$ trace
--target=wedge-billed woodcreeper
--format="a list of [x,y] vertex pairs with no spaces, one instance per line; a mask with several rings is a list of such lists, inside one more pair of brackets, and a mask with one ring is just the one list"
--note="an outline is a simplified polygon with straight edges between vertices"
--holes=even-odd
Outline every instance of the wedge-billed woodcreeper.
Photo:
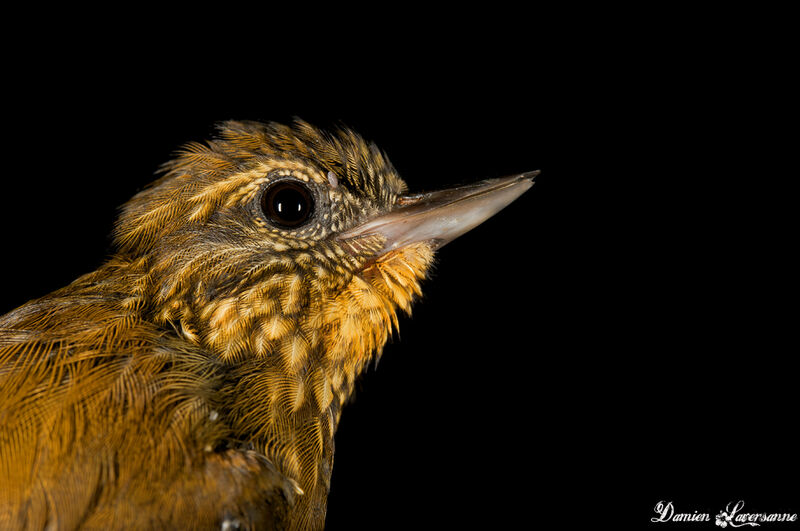
[[27,303],[0,318],[0,529],[322,529],[333,462],[333,437],[343,408],[360,373],[381,351],[397,320],[397,310],[408,311],[437,249],[500,210],[530,187],[537,171],[413,196],[383,153],[349,129],[325,132],[299,120],[291,124],[223,122],[214,141],[189,144],[164,166],[161,177],[125,204],[114,231],[115,253],[101,267],[53,293]]

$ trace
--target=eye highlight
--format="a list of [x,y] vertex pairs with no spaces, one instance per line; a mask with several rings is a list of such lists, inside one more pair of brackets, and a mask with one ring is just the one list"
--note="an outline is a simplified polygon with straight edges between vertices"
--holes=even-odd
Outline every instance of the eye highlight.
[[283,180],[270,185],[261,196],[261,209],[268,221],[277,226],[285,228],[294,228],[300,226],[308,220],[313,212],[314,205],[313,196],[306,186],[299,182],[290,180]]

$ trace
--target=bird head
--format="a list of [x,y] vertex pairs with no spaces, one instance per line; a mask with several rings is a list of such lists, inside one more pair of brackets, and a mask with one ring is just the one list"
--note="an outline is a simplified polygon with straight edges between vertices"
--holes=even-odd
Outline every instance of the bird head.
[[221,124],[217,138],[205,144],[190,144],[164,167],[164,175],[125,205],[114,235],[119,255],[141,272],[128,303],[159,324],[172,326],[182,337],[218,355],[227,364],[259,359],[276,365],[282,375],[306,375],[321,366],[324,376],[310,382],[322,407],[330,401],[330,393],[349,388],[365,363],[380,352],[397,320],[397,310],[410,311],[412,299],[420,293],[420,283],[432,265],[434,251],[503,208],[531,186],[535,172],[427,194],[408,194],[406,185],[379,148],[346,129],[327,133],[299,120],[290,125],[232,122]]

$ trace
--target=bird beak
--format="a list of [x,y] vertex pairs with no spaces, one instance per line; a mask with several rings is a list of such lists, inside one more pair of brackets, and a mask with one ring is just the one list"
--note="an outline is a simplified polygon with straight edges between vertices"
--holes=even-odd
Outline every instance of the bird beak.
[[341,234],[338,239],[353,242],[361,237],[377,234],[384,236],[386,240],[378,254],[383,254],[389,251],[420,242],[427,242],[435,249],[439,248],[479,225],[512,202],[530,188],[539,170],[512,176],[482,181],[474,184],[427,193],[400,197],[391,211],[373,218]]

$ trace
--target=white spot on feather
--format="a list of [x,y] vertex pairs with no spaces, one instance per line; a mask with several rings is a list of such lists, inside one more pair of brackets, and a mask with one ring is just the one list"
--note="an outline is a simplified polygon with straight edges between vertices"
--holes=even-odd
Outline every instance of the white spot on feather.
[[335,174],[331,171],[330,170],[327,174],[328,181],[330,184],[332,188],[336,189],[338,186],[338,180]]

